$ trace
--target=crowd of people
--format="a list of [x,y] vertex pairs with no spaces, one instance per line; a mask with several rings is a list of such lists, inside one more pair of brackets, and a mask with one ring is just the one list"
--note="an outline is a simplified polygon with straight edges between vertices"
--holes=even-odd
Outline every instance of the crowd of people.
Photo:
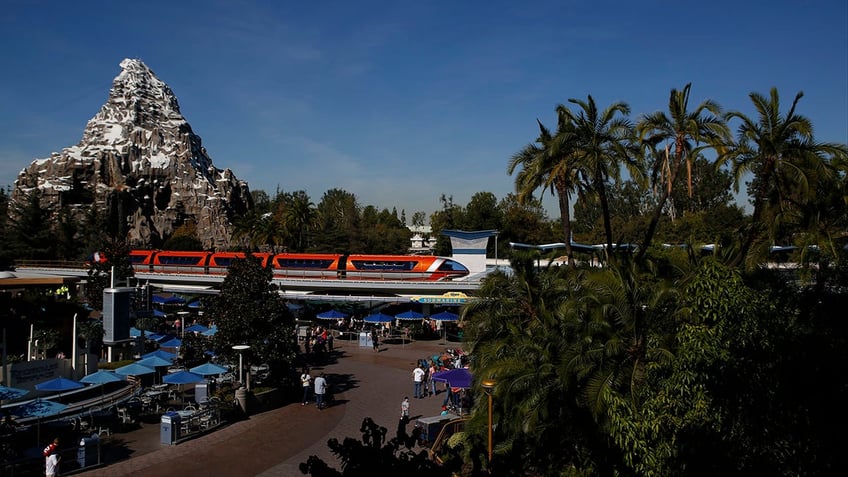
[[[467,356],[460,350],[447,349],[442,355],[436,355],[418,360],[416,367],[412,370],[413,386],[413,396],[416,400],[438,395],[437,382],[433,377],[436,372],[465,367],[467,363]],[[458,414],[462,414],[462,409],[471,409],[471,396],[460,387],[451,386],[448,382],[444,382],[444,391],[443,411],[454,411]]]

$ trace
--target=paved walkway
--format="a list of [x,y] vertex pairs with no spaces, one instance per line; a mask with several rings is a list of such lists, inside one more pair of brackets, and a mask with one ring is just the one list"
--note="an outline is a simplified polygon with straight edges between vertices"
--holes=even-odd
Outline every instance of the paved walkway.
[[130,451],[127,458],[78,475],[92,476],[142,475],[151,477],[164,476],[302,476],[297,466],[315,454],[333,467],[341,468],[325,443],[331,438],[360,437],[359,429],[364,417],[371,417],[377,424],[388,428],[387,438],[394,437],[403,397],[409,395],[411,403],[411,423],[418,417],[438,415],[445,395],[413,400],[412,370],[417,359],[432,356],[458,343],[441,344],[439,340],[387,345],[379,352],[359,347],[357,342],[336,341],[337,360],[323,368],[312,367],[312,374],[325,372],[335,391],[333,405],[320,412],[314,405],[302,406],[299,402],[270,411],[253,415],[248,419],[234,423],[207,435],[172,446],[159,444],[159,424],[145,424],[141,430],[115,435],[111,439],[121,439]]

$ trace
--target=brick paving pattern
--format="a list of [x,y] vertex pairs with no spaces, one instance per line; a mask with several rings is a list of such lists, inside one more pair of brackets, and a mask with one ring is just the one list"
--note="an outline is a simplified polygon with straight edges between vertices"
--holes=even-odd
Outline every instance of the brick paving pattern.
[[312,455],[318,456],[330,465],[340,469],[337,459],[331,453],[326,444],[330,438],[361,437],[359,430],[364,417],[371,417],[377,424],[388,428],[387,439],[394,437],[400,413],[400,404],[404,396],[409,396],[411,404],[409,431],[417,417],[439,415],[444,394],[420,399],[413,399],[412,370],[417,360],[437,354],[450,347],[459,347],[458,343],[431,341],[384,345],[379,353],[368,347],[359,347],[357,342],[337,340],[335,345],[336,360],[322,368],[317,366],[311,369],[313,377],[324,371],[334,390],[334,400],[328,408],[319,411],[314,404],[302,406],[299,401],[274,410],[252,415],[248,419],[234,423],[203,436],[174,445],[160,444],[159,424],[145,424],[142,429],[124,434],[114,434],[111,439],[122,439],[129,450],[128,458],[76,475],[99,476],[142,475],[151,477],[166,476],[301,476],[298,466]]

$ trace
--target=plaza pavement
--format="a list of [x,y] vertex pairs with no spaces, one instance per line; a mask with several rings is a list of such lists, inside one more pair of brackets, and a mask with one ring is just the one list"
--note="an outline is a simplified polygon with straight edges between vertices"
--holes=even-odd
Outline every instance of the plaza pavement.
[[298,466],[312,455],[320,457],[331,466],[340,469],[338,461],[326,445],[329,438],[361,437],[360,426],[365,417],[370,417],[379,425],[388,428],[386,439],[395,437],[402,398],[409,395],[411,404],[409,431],[417,417],[438,415],[444,398],[444,393],[421,399],[413,399],[412,369],[418,359],[428,357],[461,344],[453,342],[422,341],[384,345],[379,353],[368,347],[360,347],[357,342],[335,340],[335,358],[324,367],[311,368],[313,378],[323,371],[334,388],[334,400],[328,408],[319,411],[314,404],[303,406],[298,402],[274,410],[252,415],[247,419],[233,423],[203,436],[174,445],[160,444],[159,424],[144,424],[142,429],[124,434],[115,434],[109,439],[121,439],[129,454],[99,468],[76,474],[84,476],[109,476],[140,475],[152,477],[167,476],[301,476]]

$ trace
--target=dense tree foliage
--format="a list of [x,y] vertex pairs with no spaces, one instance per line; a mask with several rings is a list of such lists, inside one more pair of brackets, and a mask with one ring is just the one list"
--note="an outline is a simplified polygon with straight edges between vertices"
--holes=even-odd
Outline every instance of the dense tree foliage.
[[10,267],[14,260],[14,255],[9,242],[8,212],[9,200],[9,196],[5,189],[0,188],[0,270],[4,270]]
[[42,260],[57,258],[56,239],[54,232],[54,224],[52,210],[42,203],[42,195],[40,189],[35,188],[25,194],[22,201],[12,201],[9,205],[9,215],[7,219],[8,229],[6,236],[9,248],[16,258]]
[[219,328],[213,340],[215,351],[232,362],[238,362],[238,352],[232,349],[232,345],[247,345],[251,347],[243,355],[250,365],[268,364],[270,369],[270,381],[289,384],[291,367],[297,352],[297,347],[293,317],[272,281],[271,269],[262,267],[259,259],[249,256],[245,259],[235,260],[229,268],[219,294],[212,301],[204,317]]
[[[815,286],[799,287],[797,282],[783,282],[779,272],[765,271],[746,276],[710,258],[670,267],[641,267],[632,262],[600,269],[535,268],[532,259],[513,260],[514,275],[494,274],[486,279],[478,300],[466,308],[464,315],[475,380],[495,379],[496,455],[494,463],[499,475],[777,475],[828,474],[845,466],[845,458],[835,449],[830,430],[832,422],[845,422],[847,413],[837,402],[848,397],[843,378],[846,364],[839,354],[848,339],[848,328],[837,310],[848,305],[844,259],[839,267],[825,267],[816,274]],[[468,429],[478,441],[477,453],[484,454],[486,406],[477,405]]]
[[[821,211],[808,205],[818,204],[818,195],[824,191],[817,184],[844,185],[846,176],[845,161],[848,156],[848,147],[844,144],[820,143],[814,139],[812,121],[795,112],[803,93],[797,93],[786,115],[781,114],[779,92],[773,87],[768,98],[756,92],[749,96],[759,116],[755,120],[737,112],[728,113],[728,118],[741,120],[736,142],[720,156],[721,161],[730,162],[737,188],[745,173],[753,173],[754,178],[750,183],[748,193],[754,202],[750,224],[734,261],[738,265],[748,258],[748,252],[759,242],[769,246],[769,241],[761,238],[773,239],[781,226],[794,222],[798,226],[820,224],[818,217]],[[813,226],[814,237],[820,237],[822,231]],[[816,241],[804,240],[804,245],[821,245]],[[845,200],[838,216],[845,217]],[[839,193],[844,199],[847,192],[843,187]],[[832,238],[826,233],[822,238],[828,242]],[[800,215],[805,215],[805,220],[797,220]]]

